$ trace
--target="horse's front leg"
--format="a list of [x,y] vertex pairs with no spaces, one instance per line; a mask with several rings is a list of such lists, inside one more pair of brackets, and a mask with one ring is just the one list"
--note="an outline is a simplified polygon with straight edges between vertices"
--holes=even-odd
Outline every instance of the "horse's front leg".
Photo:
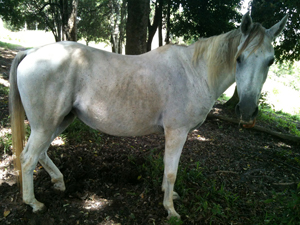
[[162,188],[164,192],[165,190],[163,204],[165,208],[168,212],[168,218],[175,216],[175,217],[180,218],[180,215],[175,211],[173,203],[173,199],[179,198],[178,194],[174,190],[174,186],[176,179],[177,172],[178,166],[179,161],[183,146],[186,140],[187,134],[188,132],[184,129],[170,129],[166,128],[165,131],[165,140],[166,138],[165,144],[164,167],[164,175]]

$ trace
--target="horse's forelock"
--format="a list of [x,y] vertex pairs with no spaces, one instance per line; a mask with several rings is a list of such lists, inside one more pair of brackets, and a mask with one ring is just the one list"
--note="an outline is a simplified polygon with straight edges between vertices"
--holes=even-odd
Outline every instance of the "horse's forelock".
[[254,39],[254,38],[258,38],[257,42],[253,48],[249,55],[250,55],[258,49],[262,44],[264,40],[265,33],[265,29],[258,23],[254,23],[252,28],[247,38],[243,44],[243,45],[240,49],[236,54],[235,59],[237,59],[244,51]]

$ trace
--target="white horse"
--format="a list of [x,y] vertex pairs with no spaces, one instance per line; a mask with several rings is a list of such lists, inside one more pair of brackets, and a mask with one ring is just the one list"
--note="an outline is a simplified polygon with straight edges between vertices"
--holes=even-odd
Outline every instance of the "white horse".
[[[21,167],[22,177],[23,201],[31,206],[34,212],[41,211],[45,205],[35,199],[33,183],[33,171],[38,161],[50,175],[56,189],[64,191],[65,186],[62,174],[47,155],[47,150],[52,140],[70,125],[76,116],[87,125],[104,133],[120,136],[135,136],[161,132],[165,134],[164,172],[162,187],[164,194],[163,204],[168,213],[168,217],[180,217],[174,208],[173,201],[178,196],[174,189],[179,160],[188,132],[201,125],[218,97],[236,80],[240,101],[235,110],[242,124],[252,125],[258,111],[257,105],[262,87],[266,79],[269,67],[274,62],[274,51],[271,42],[283,29],[287,20],[287,16],[268,30],[253,22],[248,13],[243,17],[240,29],[199,41],[189,46],[168,45],[139,56],[125,56],[106,52],[71,42],[61,42],[18,53],[12,64],[10,75],[10,101],[13,147],[17,156],[17,166]],[[24,112],[26,114],[31,126],[31,134],[23,152],[24,138]]]

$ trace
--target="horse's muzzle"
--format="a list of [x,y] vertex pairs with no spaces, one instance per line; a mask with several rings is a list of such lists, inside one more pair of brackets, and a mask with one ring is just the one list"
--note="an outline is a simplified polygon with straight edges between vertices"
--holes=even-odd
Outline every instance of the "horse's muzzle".
[[255,105],[247,104],[242,104],[240,103],[236,105],[235,111],[239,119],[241,124],[246,128],[250,128],[254,127],[256,120],[257,119],[255,119],[258,114],[258,108],[256,104]]

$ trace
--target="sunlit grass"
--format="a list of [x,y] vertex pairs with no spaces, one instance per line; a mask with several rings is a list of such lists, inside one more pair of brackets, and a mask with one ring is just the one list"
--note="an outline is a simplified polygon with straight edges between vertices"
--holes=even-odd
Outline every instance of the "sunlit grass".
[[0,47],[4,47],[2,48],[7,49],[13,50],[14,49],[20,48],[23,46],[16,44],[9,43],[1,41],[0,42]]

